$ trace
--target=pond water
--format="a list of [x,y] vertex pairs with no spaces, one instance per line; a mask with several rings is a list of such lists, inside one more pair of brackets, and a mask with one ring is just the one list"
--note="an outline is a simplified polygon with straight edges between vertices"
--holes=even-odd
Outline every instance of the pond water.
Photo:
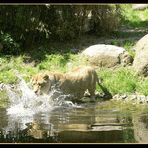
[[148,140],[148,115],[139,115],[138,117],[134,117],[129,114],[124,114],[119,110],[110,110],[104,109],[104,110],[97,108],[106,102],[101,102],[97,103],[89,103],[83,104],[78,107],[58,107],[48,112],[39,112],[35,114],[22,116],[20,115],[7,114],[7,108],[0,108],[0,142],[3,143],[146,143]]
[[95,102],[91,102],[75,103],[68,100],[67,102],[65,95],[63,95],[58,91],[53,89],[48,96],[36,96],[32,90],[20,76],[20,82],[16,88],[14,89],[7,85],[5,87],[10,103],[7,108],[0,108],[0,143],[148,143],[148,114],[140,114],[136,115],[129,112],[123,111],[118,105],[114,106],[112,105],[112,101],[104,101],[99,100]]

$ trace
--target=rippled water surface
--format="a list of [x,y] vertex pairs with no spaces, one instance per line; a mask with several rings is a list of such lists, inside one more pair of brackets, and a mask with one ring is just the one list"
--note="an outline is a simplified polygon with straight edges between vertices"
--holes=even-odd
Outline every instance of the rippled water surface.
[[32,90],[20,76],[20,82],[15,90],[7,85],[5,86],[10,102],[9,108],[0,108],[0,143],[136,143],[148,143],[148,114],[140,114],[137,116],[127,113],[123,112],[119,107],[109,107],[103,108],[109,101],[100,101],[87,103],[83,103],[77,104],[68,100],[66,100],[66,96],[62,94],[58,91],[53,89],[48,96],[36,96]]
[[[0,136],[0,142],[14,142],[21,143],[27,142],[32,143],[36,142],[43,143],[125,143],[146,142],[142,139],[147,140],[148,138],[143,135],[146,135],[147,129],[146,125],[147,121],[146,115],[140,118],[134,118],[130,116],[123,114],[116,110],[99,110],[94,103],[87,103],[75,108],[76,107],[60,107],[56,108],[51,111],[47,112],[39,112],[35,114],[22,116],[21,115],[7,114],[7,110],[4,108],[0,108],[0,127],[1,131]],[[101,103],[97,103],[97,106],[103,104]]]

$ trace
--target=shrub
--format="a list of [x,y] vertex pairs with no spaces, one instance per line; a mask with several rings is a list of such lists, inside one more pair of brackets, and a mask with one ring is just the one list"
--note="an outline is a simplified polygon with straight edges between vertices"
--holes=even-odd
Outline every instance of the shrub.
[[[72,4],[66,5],[54,5],[48,4],[50,5],[11,5],[13,6],[1,5],[0,8],[0,22],[1,30],[5,33],[1,35],[2,41],[5,44],[6,48],[4,53],[14,54],[18,53],[18,42],[22,48],[26,48],[25,51],[29,47],[30,50],[33,45],[40,45],[46,40],[54,40],[59,41],[66,42],[70,40],[77,39],[81,35],[89,31],[99,35],[103,33],[107,34],[116,29],[118,26],[120,19],[120,5],[70,5]],[[11,50],[8,48],[12,48]]]
[[0,39],[0,43],[1,43],[3,47],[0,52],[6,54],[19,54],[20,52],[20,47],[18,43],[14,41],[14,40],[10,34],[6,33],[3,33],[1,30]]

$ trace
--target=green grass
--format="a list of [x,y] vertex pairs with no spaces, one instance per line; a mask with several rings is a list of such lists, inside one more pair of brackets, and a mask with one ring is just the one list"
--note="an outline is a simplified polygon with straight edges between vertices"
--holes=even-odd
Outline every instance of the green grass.
[[62,54],[64,55],[59,54],[55,54],[47,55],[46,56],[45,60],[43,61],[37,66],[39,70],[46,70],[44,69],[51,71],[65,72],[70,70],[72,68],[76,67],[80,65],[86,65],[87,63],[86,59],[81,57],[80,55],[77,55],[69,53],[70,54],[66,53],[68,54]]
[[148,78],[144,78],[146,79],[142,79],[142,80],[138,82],[137,88],[137,92],[141,92],[140,93],[148,96]]
[[122,94],[126,94],[124,93],[128,94],[133,93],[136,91],[137,84],[137,81],[139,81],[138,77],[133,74],[135,73],[131,70],[127,68],[121,67],[120,68],[114,69],[102,69],[99,73],[99,74],[103,79],[103,83],[106,88],[113,94],[118,94],[116,93]]
[[135,28],[147,27],[148,25],[148,9],[142,10],[143,11],[135,10],[136,11],[132,10],[132,5],[130,4],[125,4],[127,5],[122,5],[122,10],[123,8],[122,14],[124,18],[125,24]]
[[48,54],[45,55],[45,59],[43,60],[35,66],[33,66],[32,62],[30,63],[26,63],[25,60],[27,58],[24,54],[24,56],[13,57],[13,55],[11,58],[3,57],[0,58],[0,80],[1,83],[7,83],[5,84],[12,83],[17,83],[16,71],[18,71],[23,77],[26,81],[29,81],[32,76],[40,71],[48,70],[51,71],[64,72],[68,71],[73,68],[82,65],[86,65],[87,63],[86,59],[82,57],[79,55],[69,53],[65,54],[67,53],[63,54],[52,54],[48,55]]
[[135,43],[134,41],[128,41],[124,43],[123,48],[127,49],[125,50],[128,51],[129,55],[131,55],[134,59],[135,55],[135,51],[131,49],[134,47]]
[[[71,53],[71,48],[76,48],[82,50],[87,47],[96,44],[100,44],[101,38],[94,36],[86,35],[78,39],[73,42],[66,43],[58,42],[47,43],[38,47],[33,50],[29,49],[30,53],[25,55],[15,56],[8,56],[0,55],[0,83],[13,84],[17,83],[18,78],[15,73],[17,70],[28,83],[32,76],[37,73],[41,71],[47,70],[52,71],[64,72],[68,71],[73,68],[82,65],[89,65],[86,59],[81,57],[79,54],[75,54]],[[146,29],[148,25],[148,9],[141,11],[133,11],[130,4],[123,4],[122,6],[123,10],[122,13],[124,17],[123,22],[120,29],[112,33],[111,37],[107,37],[102,39],[104,42],[106,45],[105,39],[111,39],[110,43],[106,43],[109,44],[116,45],[125,48],[133,58],[135,56],[135,52],[132,49],[135,44],[137,40],[133,38],[129,39],[129,37],[138,37],[140,38],[146,33],[139,30]],[[102,68],[97,70],[98,75],[103,79],[103,86],[107,88],[113,95],[118,93],[121,94],[130,94],[136,92],[146,95],[148,95],[148,78],[141,79],[140,77],[136,76],[134,72],[129,68],[123,67],[114,69],[110,69]],[[123,24],[126,29],[133,29],[133,32],[124,31],[120,30]],[[101,92],[99,86],[97,86],[97,91]],[[0,92],[0,98],[4,95]]]
[[[104,68],[98,71],[98,75],[102,78],[103,78],[103,83],[104,87],[106,87],[109,91],[110,92],[114,95],[115,94],[131,94],[135,92],[138,92],[145,95],[148,95],[148,91],[147,93],[148,87],[148,79],[146,78],[142,79],[136,75],[135,74],[133,70],[132,72],[132,69],[124,67],[119,67],[121,68],[113,69],[108,69]],[[98,88],[100,87],[97,87],[99,91],[102,91]]]
[[[39,63],[35,66],[30,63],[25,63],[24,60],[26,56],[13,57],[9,58],[1,58],[1,65],[0,82],[8,84],[9,83],[17,83],[18,79],[16,75],[16,71],[18,71],[27,82],[29,82],[32,76],[37,73],[41,71],[46,71],[44,70],[63,72],[63,73],[68,71],[75,67],[82,65],[88,65],[88,64],[85,58],[83,58],[78,54],[73,54],[69,53],[61,55],[62,54],[56,54],[46,55],[46,58]],[[107,88],[112,94],[118,94],[116,93],[123,94],[130,94],[136,92],[142,93],[143,94],[148,95],[148,78],[144,78],[142,79],[136,75],[135,74],[132,70],[131,68],[125,67],[118,67],[120,68],[112,69],[102,68],[97,70],[98,75],[103,79],[103,86]],[[98,85],[96,90],[101,91]]]
[[122,47],[127,50],[125,51],[128,51],[129,55],[131,55],[134,59],[135,55],[135,51],[131,49],[134,47],[134,46],[136,42],[137,41],[131,40],[122,40],[124,41],[117,39],[113,39],[111,43],[113,45],[120,46],[118,47]]
[[38,70],[34,67],[30,65],[25,63],[24,60],[25,56],[21,56],[15,57],[11,56],[13,57],[1,57],[0,60],[1,65],[0,68],[0,81],[1,83],[5,83],[8,84],[8,83],[12,84],[17,83],[18,78],[16,76],[16,71],[18,71],[23,76],[25,80],[29,80],[31,76],[32,75],[36,73],[37,73]]
[[[148,22],[148,9],[147,9],[140,11],[138,10],[134,11],[131,4],[123,4],[121,5],[122,9],[122,13],[121,24],[117,30],[113,31],[111,35],[112,35],[113,39],[112,43],[116,45],[122,46],[122,48],[125,44],[125,42],[128,42],[128,44],[130,43],[135,44],[136,41],[141,38],[148,33],[148,28],[147,30]],[[124,40],[124,42],[120,41],[119,38],[125,39]],[[127,45],[130,46],[132,45]]]

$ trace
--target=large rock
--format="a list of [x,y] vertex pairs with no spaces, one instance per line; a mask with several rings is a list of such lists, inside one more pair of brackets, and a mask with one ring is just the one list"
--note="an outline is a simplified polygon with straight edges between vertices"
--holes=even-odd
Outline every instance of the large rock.
[[138,41],[136,45],[135,46],[136,53],[135,58],[133,63],[133,67],[137,74],[145,76],[148,76],[148,34],[146,35]]
[[82,55],[85,55],[88,59],[91,64],[96,66],[103,67],[109,67],[107,68],[113,67],[119,64],[121,64],[125,66],[126,65],[131,64],[133,60],[132,59],[132,58],[124,48],[112,45],[98,44],[99,45],[94,45],[87,48],[82,52]]

